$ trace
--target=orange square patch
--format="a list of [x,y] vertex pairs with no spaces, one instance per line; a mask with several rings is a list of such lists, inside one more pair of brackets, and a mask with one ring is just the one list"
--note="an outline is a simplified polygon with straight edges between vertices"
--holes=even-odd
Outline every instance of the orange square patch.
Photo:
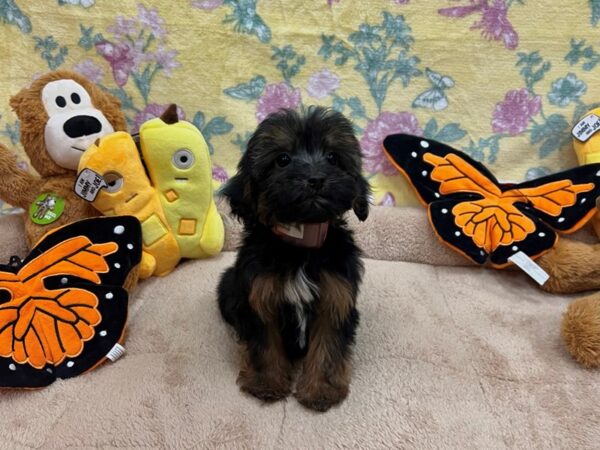
[[178,234],[183,235],[191,235],[195,234],[197,221],[196,219],[180,219]]
[[179,198],[179,197],[175,190],[172,189],[168,191],[164,193],[164,194],[166,198],[169,202],[173,202]]

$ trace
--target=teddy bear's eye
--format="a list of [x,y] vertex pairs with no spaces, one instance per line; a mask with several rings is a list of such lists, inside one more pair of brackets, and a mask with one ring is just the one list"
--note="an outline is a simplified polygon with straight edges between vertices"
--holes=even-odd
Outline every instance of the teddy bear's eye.
[[183,148],[175,152],[173,156],[172,161],[175,166],[180,169],[187,169],[191,167],[194,163],[195,159],[193,154],[190,150]]
[[81,100],[80,96],[76,93],[72,93],[70,97],[72,102],[75,104],[79,104],[81,101]]
[[58,107],[63,108],[65,107],[67,103],[64,97],[60,96],[59,96],[57,97],[56,97],[55,101]]

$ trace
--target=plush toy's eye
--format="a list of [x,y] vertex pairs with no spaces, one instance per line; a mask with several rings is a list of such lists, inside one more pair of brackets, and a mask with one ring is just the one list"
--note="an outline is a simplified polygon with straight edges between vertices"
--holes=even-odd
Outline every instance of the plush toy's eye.
[[80,96],[76,93],[72,93],[70,97],[72,102],[75,104],[79,104],[81,101],[81,100]]
[[337,154],[331,152],[327,154],[326,158],[329,163],[334,166],[338,164],[338,158]]
[[173,156],[172,161],[175,166],[180,169],[188,169],[194,164],[195,160],[193,153],[189,150],[184,148],[176,151]]
[[286,153],[282,153],[277,156],[276,161],[276,162],[279,167],[284,167],[288,165],[291,161],[291,157]]
[[64,97],[60,96],[59,96],[57,97],[56,97],[55,101],[58,107],[63,108],[65,107],[67,103]]
[[108,192],[113,193],[117,192],[122,189],[123,183],[123,179],[122,175],[116,172],[109,172],[103,175],[104,179],[108,185],[106,189]]

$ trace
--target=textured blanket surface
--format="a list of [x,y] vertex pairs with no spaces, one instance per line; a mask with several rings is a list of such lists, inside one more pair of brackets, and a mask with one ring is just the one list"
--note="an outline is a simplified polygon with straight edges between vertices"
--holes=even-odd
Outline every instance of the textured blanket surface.
[[[19,142],[19,124],[8,106],[9,98],[41,73],[57,68],[77,70],[119,97],[131,131],[136,131],[142,122],[161,113],[169,102],[180,104],[180,115],[200,127],[213,150],[214,178],[221,183],[232,174],[250,133],[267,114],[282,107],[317,104],[335,107],[348,115],[355,123],[365,156],[364,170],[373,184],[376,203],[405,205],[416,202],[411,190],[384,157],[380,145],[386,134],[401,132],[419,134],[448,143],[485,162],[501,180],[519,181],[576,165],[569,130],[583,113],[600,102],[598,23],[600,19],[600,3],[596,0],[373,0],[135,0],[113,1],[87,0],[0,0],[0,141],[23,156]],[[21,166],[27,169],[27,161],[22,157]]]
[[[227,251],[213,260],[187,261],[166,277],[143,281],[132,299],[126,344],[128,352],[122,359],[77,378],[56,383],[41,391],[0,391],[0,448],[12,450],[30,448],[517,448],[594,448],[600,438],[600,383],[597,372],[584,370],[570,359],[559,337],[560,315],[571,298],[544,294],[523,274],[447,264],[461,263],[424,232],[425,214],[419,209],[375,208],[369,225],[355,225],[358,239],[370,257],[390,260],[366,259],[366,277],[359,299],[361,319],[354,359],[354,375],[348,400],[324,415],[307,411],[293,399],[266,406],[240,392],[234,382],[239,368],[235,341],[217,313],[215,289],[219,274],[234,261],[235,253]],[[0,218],[0,257],[22,252],[20,221],[16,216]],[[386,245],[368,246],[376,229],[387,229]],[[228,219],[228,250],[239,240],[236,227]],[[393,258],[439,264],[397,261]]]

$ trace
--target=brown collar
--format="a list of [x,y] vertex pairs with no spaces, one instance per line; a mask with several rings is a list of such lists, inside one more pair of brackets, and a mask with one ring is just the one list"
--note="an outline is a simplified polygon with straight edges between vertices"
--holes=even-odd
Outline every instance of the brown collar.
[[326,240],[329,222],[323,222],[321,223],[279,224],[274,225],[272,229],[273,233],[286,242],[296,246],[308,248],[321,248]]

